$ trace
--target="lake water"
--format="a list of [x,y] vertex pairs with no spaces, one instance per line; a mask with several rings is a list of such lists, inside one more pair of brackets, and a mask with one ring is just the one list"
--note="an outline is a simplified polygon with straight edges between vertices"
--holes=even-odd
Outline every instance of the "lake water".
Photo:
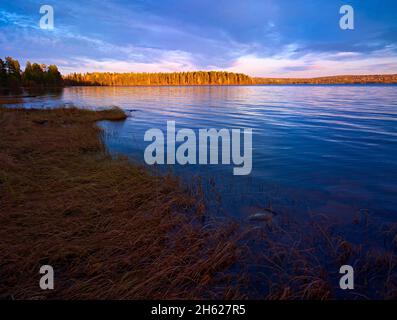
[[200,87],[76,87],[63,89],[63,93],[23,99],[24,105],[34,107],[52,107],[67,104],[83,107],[98,108],[114,105],[133,111],[127,121],[115,123],[105,122],[101,124],[107,132],[106,143],[112,152],[126,154],[143,163],[144,150],[149,143],[143,140],[145,131],[152,128],[166,129],[166,121],[175,120],[177,129],[186,128],[196,129],[207,128],[253,128],[253,170],[250,176],[234,176],[230,166],[164,166],[189,181],[191,175],[201,175],[207,197],[219,214],[227,214],[243,218],[261,208],[270,206],[277,213],[299,215],[319,213],[350,222],[356,213],[365,210],[383,221],[395,220],[397,204],[397,86],[355,86],[282,86]]

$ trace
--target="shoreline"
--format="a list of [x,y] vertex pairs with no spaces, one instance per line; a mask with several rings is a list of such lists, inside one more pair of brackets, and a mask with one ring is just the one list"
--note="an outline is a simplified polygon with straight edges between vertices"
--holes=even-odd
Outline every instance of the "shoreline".
[[[135,166],[125,157],[113,158],[105,148],[102,137],[103,131],[96,125],[97,121],[105,120],[122,121],[127,117],[121,109],[94,111],[73,108],[47,109],[12,109],[0,107],[0,225],[0,251],[2,255],[0,267],[0,299],[265,299],[354,299],[359,296],[388,299],[397,297],[397,259],[394,252],[396,225],[391,225],[381,233],[386,247],[378,252],[365,247],[365,243],[354,244],[337,232],[338,226],[320,216],[304,225],[281,216],[275,221],[252,221],[243,227],[230,220],[221,223],[207,215],[202,195],[182,185],[176,177],[151,175],[147,168]],[[357,290],[353,292],[339,291],[339,267],[343,264],[355,264]],[[41,291],[38,286],[40,265],[53,265],[56,274],[54,291]],[[354,221],[354,230],[359,235],[376,229],[363,214]]]
[[[132,164],[124,157],[115,159],[106,151],[101,138],[102,132],[94,122],[102,120],[120,121],[126,118],[125,113],[119,109],[94,111],[74,109],[33,110],[0,108],[1,135],[0,148],[0,204],[0,250],[2,254],[0,269],[0,299],[105,299],[228,298],[242,297],[236,290],[230,290],[228,281],[219,282],[223,272],[234,262],[236,246],[227,235],[232,232],[230,227],[220,229],[210,224],[204,230],[201,225],[203,210],[198,194],[189,194],[174,177],[149,175],[147,170]],[[53,266],[56,274],[54,291],[41,291],[37,284],[40,266],[46,264]],[[217,292],[211,293],[209,287],[218,288]]]

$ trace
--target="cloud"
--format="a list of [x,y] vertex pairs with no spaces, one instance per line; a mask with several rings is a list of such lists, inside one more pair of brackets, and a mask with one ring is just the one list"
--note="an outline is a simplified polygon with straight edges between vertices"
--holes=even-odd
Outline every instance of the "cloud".
[[31,17],[21,14],[16,14],[1,10],[0,15],[0,22],[5,24],[8,31],[0,34],[0,46],[4,51],[4,55],[23,52],[23,56],[16,57],[24,61],[33,59],[45,63],[58,63],[62,72],[109,71],[121,72],[134,71],[145,72],[164,71],[191,70],[198,68],[191,53],[178,50],[171,50],[134,45],[130,43],[118,45],[91,35],[78,33],[73,27],[57,25],[53,31],[41,30]]
[[[378,16],[370,16],[375,3],[366,9],[367,15],[361,15],[358,26],[365,31],[344,33],[337,27],[338,11],[332,12],[333,4],[319,4],[315,2],[298,2],[267,0],[254,0],[247,2],[235,0],[222,0],[215,2],[208,0],[191,0],[188,5],[176,0],[127,2],[122,0],[96,1],[53,1],[55,12],[55,30],[43,31],[37,26],[40,17],[36,0],[16,0],[4,4],[0,10],[0,56],[10,55],[20,60],[22,64],[27,60],[58,64],[62,72],[87,71],[147,72],[162,71],[218,70],[241,72],[255,76],[288,77],[304,77],[351,73],[396,73],[397,41],[393,31],[397,25],[389,10],[381,9],[379,14],[388,15],[387,20],[378,21]],[[319,7],[327,10],[319,14]],[[387,6],[391,8],[393,2],[389,1]]]
[[121,60],[111,59],[104,59],[96,60],[84,57],[75,58],[71,61],[62,63],[60,68],[63,73],[82,72],[165,72],[188,71],[198,70],[190,53],[176,51],[164,51],[159,54],[158,59],[154,59],[150,62],[141,62]]
[[382,49],[365,54],[358,52],[317,52],[305,53],[299,56],[295,52],[299,52],[297,45],[291,45],[284,48],[281,53],[267,57],[263,57],[256,54],[242,56],[235,60],[227,70],[233,72],[240,72],[259,77],[316,77],[333,75],[386,73],[384,74],[397,73],[397,57],[394,45],[389,45]]
[[5,25],[13,25],[20,28],[32,28],[39,29],[39,27],[37,23],[35,24],[32,18],[26,15],[19,14],[2,10],[0,12],[0,22]]

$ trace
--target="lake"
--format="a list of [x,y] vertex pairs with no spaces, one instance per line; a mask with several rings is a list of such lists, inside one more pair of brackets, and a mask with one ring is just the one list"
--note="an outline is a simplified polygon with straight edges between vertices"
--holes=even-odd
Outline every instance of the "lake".
[[143,138],[145,131],[152,128],[166,129],[166,121],[175,120],[177,129],[188,128],[195,130],[203,128],[253,128],[253,168],[250,176],[233,176],[232,167],[219,165],[193,166],[162,166],[159,171],[170,170],[189,182],[191,177],[200,175],[210,207],[220,215],[231,215],[238,218],[244,218],[262,208],[271,208],[275,213],[302,216],[309,214],[321,214],[350,223],[358,212],[366,211],[381,221],[394,221],[397,209],[397,86],[365,85],[307,86],[149,87],[77,87],[65,88],[61,93],[23,98],[21,102],[27,107],[56,107],[62,105],[72,105],[91,108],[100,108],[115,105],[131,111],[127,121],[117,123],[105,122],[100,124],[106,130],[105,141],[111,151],[127,155],[139,162],[143,162],[144,151],[149,142],[145,142]]

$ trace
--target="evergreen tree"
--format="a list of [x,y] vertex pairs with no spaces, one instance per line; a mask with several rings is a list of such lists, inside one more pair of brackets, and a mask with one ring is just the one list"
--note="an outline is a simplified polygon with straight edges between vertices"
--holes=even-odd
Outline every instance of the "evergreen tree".
[[49,65],[47,71],[47,85],[53,86],[57,86],[55,87],[61,86],[63,81],[62,78],[61,74],[58,70],[57,66],[55,65]]
[[24,72],[22,72],[18,61],[10,57],[6,57],[5,62],[0,58],[0,86],[11,88],[15,88],[23,86],[28,87],[59,87],[63,85],[63,80],[62,76],[55,65],[46,66],[45,64],[32,63],[27,61]]
[[0,87],[5,87],[7,84],[7,73],[6,66],[5,62],[1,59],[0,60]]
[[34,80],[33,69],[32,65],[28,60],[25,67],[25,70],[23,74],[23,82],[24,86],[28,86],[28,87],[34,84]]
[[10,57],[6,57],[5,67],[6,67],[8,85],[11,87],[19,87],[21,84],[21,71],[19,62]]
[[35,85],[43,85],[45,82],[45,71],[43,67],[43,65],[40,65],[36,63],[33,63],[32,68],[32,81],[33,81]]

